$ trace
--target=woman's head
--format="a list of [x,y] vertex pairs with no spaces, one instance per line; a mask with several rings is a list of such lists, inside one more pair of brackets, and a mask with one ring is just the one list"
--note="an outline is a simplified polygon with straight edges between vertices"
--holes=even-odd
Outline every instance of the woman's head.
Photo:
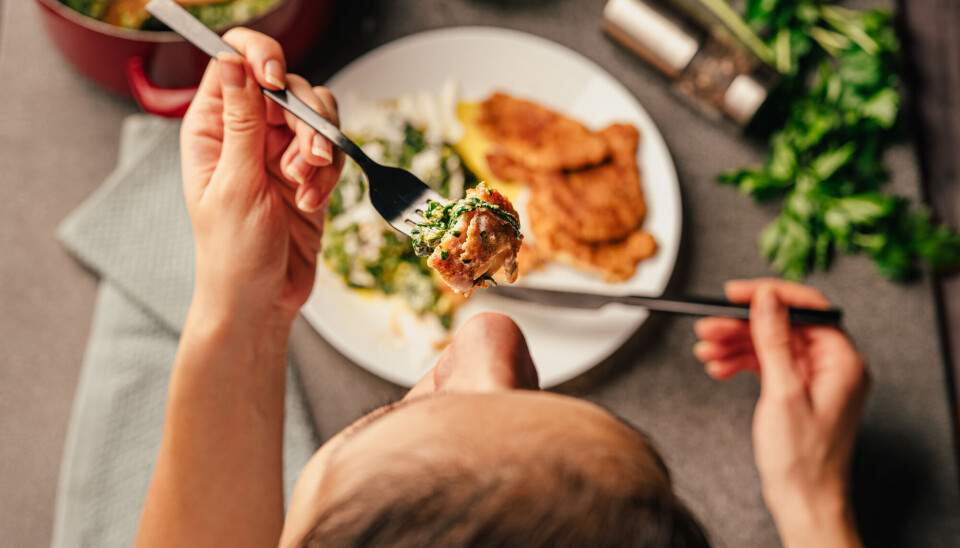
[[487,314],[472,319],[459,331],[437,365],[402,401],[367,415],[330,440],[311,460],[297,484],[281,543],[282,547],[321,546],[482,546],[491,545],[544,546],[698,546],[707,544],[697,523],[675,497],[663,462],[638,432],[601,407],[574,398],[537,391],[537,375],[517,325],[504,316]]

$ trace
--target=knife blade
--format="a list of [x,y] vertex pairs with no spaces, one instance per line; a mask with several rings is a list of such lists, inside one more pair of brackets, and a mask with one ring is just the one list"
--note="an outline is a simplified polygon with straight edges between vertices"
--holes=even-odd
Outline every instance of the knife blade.
[[[539,304],[571,308],[596,309],[611,303],[642,307],[652,311],[698,316],[721,316],[745,320],[749,320],[749,304],[734,303],[721,299],[694,297],[657,297],[633,295],[621,296],[550,290],[519,286],[499,286],[488,291],[492,295]],[[811,325],[838,326],[842,318],[842,311],[835,308],[825,310],[789,307],[790,322],[795,325]]]

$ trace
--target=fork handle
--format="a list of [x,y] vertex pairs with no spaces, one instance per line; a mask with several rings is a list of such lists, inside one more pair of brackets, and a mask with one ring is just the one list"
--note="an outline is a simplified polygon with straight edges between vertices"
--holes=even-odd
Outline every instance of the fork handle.
[[[180,35],[214,59],[221,53],[239,53],[222,39],[219,35],[209,28],[172,0],[152,0],[146,7],[147,11]],[[353,142],[343,134],[340,130],[287,89],[277,91],[261,88],[263,94],[303,121],[340,148],[360,165],[365,171],[377,165]]]
[[341,149],[357,163],[365,172],[374,165],[373,161],[365,154],[359,146],[347,137],[337,127],[306,104],[302,100],[287,89],[277,91],[261,88],[263,94],[314,129]]

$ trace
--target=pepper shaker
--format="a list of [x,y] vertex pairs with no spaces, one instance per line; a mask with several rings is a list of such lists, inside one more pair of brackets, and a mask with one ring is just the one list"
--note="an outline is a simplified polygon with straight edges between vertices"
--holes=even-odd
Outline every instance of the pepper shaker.
[[732,34],[727,32],[718,24],[703,24],[709,18],[702,14],[691,14],[689,1],[683,7],[660,0],[609,0],[604,9],[604,30],[673,79],[675,89],[701,111],[714,119],[725,115],[742,126],[749,123],[765,100],[777,79],[778,74]]

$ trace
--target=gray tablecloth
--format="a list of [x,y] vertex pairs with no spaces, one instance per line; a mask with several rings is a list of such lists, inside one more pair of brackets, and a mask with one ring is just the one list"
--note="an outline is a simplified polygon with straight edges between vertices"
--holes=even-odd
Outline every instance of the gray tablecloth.
[[[960,3],[952,0],[913,0],[908,4],[904,4],[904,29],[909,45],[909,77],[916,102],[915,106],[918,150],[924,171],[927,192],[932,210],[939,219],[955,227],[960,227],[960,126]],[[940,278],[944,326],[947,341],[946,348],[952,356],[954,394],[960,394],[960,272]]]
[[[54,485],[66,418],[92,310],[95,287],[52,240],[58,221],[98,185],[113,167],[121,117],[134,109],[87,84],[60,59],[43,36],[30,2],[4,0],[0,17],[0,80],[6,93],[0,110],[0,247],[4,252],[0,284],[0,424],[0,486],[7,495],[0,502],[4,543],[19,546],[43,545],[49,537]],[[661,129],[679,170],[684,206],[684,240],[673,286],[678,291],[715,295],[727,278],[769,274],[755,247],[756,234],[776,213],[713,183],[717,171],[761,160],[765,146],[740,139],[727,128],[706,122],[671,93],[658,73],[598,32],[603,0],[379,0],[342,1],[343,12],[330,42],[319,49],[306,73],[319,83],[356,56],[390,40],[425,29],[461,25],[498,25],[541,35],[579,51],[609,71],[635,94]],[[904,286],[882,281],[865,259],[841,259],[830,272],[809,279],[847,312],[847,328],[871,363],[875,381],[857,456],[855,496],[862,531],[871,546],[953,546],[960,534],[957,468],[930,280]],[[689,319],[654,317],[626,346],[605,363],[559,390],[602,403],[651,433],[672,468],[682,494],[706,524],[718,546],[777,546],[773,524],[763,506],[751,453],[750,422],[757,391],[755,380],[746,377],[723,384],[707,379],[688,350],[694,341]],[[325,439],[369,407],[396,397],[403,391],[353,366],[300,320],[294,330],[293,349],[320,434]],[[919,186],[914,151],[906,144],[890,152],[894,191],[916,197]]]

